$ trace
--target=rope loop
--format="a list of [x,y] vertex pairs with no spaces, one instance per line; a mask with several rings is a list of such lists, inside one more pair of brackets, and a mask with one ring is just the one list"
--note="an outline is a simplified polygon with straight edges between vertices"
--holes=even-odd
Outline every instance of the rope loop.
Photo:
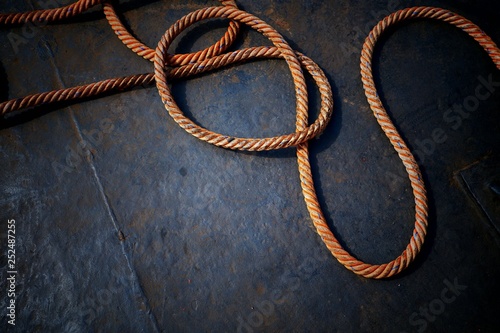
[[[236,38],[239,31],[239,24],[230,20],[228,29],[224,35],[219,41],[207,48],[197,52],[185,54],[178,54],[172,55],[168,54],[167,59],[167,64],[172,67],[176,66],[180,66],[211,58],[224,52],[231,46]],[[126,29],[112,5],[110,0],[106,0],[103,5],[103,10],[107,20],[113,30],[119,39],[129,48],[134,52],[145,59],[152,61],[155,55],[155,50],[145,45],[136,38]],[[223,6],[238,8],[234,0],[219,0]],[[176,27],[172,26],[173,30]]]
[[[463,30],[476,40],[490,56],[498,69],[500,69],[500,51],[496,44],[477,26],[463,17],[444,9],[431,7],[413,7],[397,11],[387,16],[374,27],[365,40],[361,53],[361,77],[367,100],[376,119],[404,165],[413,191],[415,210],[414,228],[408,244],[402,253],[392,261],[382,264],[369,264],[357,259],[344,249],[328,226],[317,197],[309,159],[308,142],[323,131],[331,118],[333,103],[332,89],[322,69],[308,57],[293,50],[280,34],[265,22],[249,13],[238,9],[234,0],[219,0],[223,6],[203,8],[185,15],[166,31],[153,51],[129,33],[120,20],[109,0],[79,0],[73,4],[60,8],[10,14],[0,14],[0,24],[11,25],[33,22],[62,20],[76,15],[102,2],[105,16],[114,32],[125,45],[140,56],[154,62],[154,73],[141,74],[105,80],[85,85],[36,94],[0,103],[0,114],[4,115],[10,112],[39,105],[98,95],[110,91],[119,91],[140,85],[156,83],[159,94],[166,109],[175,122],[187,132],[199,139],[219,147],[237,150],[262,151],[296,146],[300,183],[307,209],[317,232],[333,256],[348,269],[363,277],[380,279],[394,276],[409,266],[423,246],[428,224],[428,212],[426,191],[418,164],[392,122],[380,100],[374,83],[371,62],[375,45],[379,37],[389,26],[405,20],[417,18],[430,18],[447,22]],[[168,84],[175,79],[186,78],[247,60],[264,58],[279,58],[285,60],[292,76],[296,98],[296,132],[268,138],[241,138],[224,135],[205,129],[186,117],[175,102]],[[230,20],[228,29],[220,40],[206,49],[194,53],[170,55],[167,51],[172,42],[184,29],[197,22],[210,18],[225,18]],[[266,36],[274,46],[253,47],[224,53],[235,40],[240,24],[244,24]],[[303,73],[303,68],[311,75],[320,92],[321,103],[318,118],[308,126],[308,103],[307,88]]]
[[[167,74],[165,67],[168,58],[167,49],[175,38],[185,29],[196,22],[206,19],[220,17],[227,18],[244,24],[260,32],[270,40],[278,50],[282,58],[286,61],[293,78],[297,100],[296,107],[296,112],[298,119],[307,119],[308,109],[307,89],[301,66],[307,64],[301,64],[295,53],[281,35],[273,28],[258,18],[246,12],[230,7],[209,7],[192,12],[183,17],[172,25],[165,33],[158,44],[154,60],[155,78],[159,94],[168,112],[177,124],[186,131],[199,139],[223,148],[254,151],[270,150],[295,146],[311,139],[317,135],[326,127],[331,114],[331,107],[322,108],[319,116],[316,122],[300,131],[290,134],[267,138],[241,138],[224,135],[210,131],[196,124],[184,115],[176,103],[167,84]],[[329,86],[322,90],[331,92],[321,96],[327,99],[324,105],[333,105],[331,90]],[[327,82],[326,78],[320,82]]]

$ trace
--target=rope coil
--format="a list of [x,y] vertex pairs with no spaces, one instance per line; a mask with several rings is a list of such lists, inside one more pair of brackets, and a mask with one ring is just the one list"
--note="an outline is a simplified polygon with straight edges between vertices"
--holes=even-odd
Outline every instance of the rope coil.
[[[417,18],[427,18],[440,20],[456,26],[470,35],[484,48],[500,70],[500,51],[494,42],[477,26],[463,17],[443,9],[430,7],[416,7],[404,9],[388,15],[374,27],[365,40],[361,53],[361,77],[367,100],[379,124],[393,146],[406,169],[413,192],[415,207],[415,223],[412,235],[406,248],[396,259],[384,264],[369,264],[357,259],[344,249],[329,228],[317,198],[309,160],[308,142],[323,131],[331,118],[333,103],[331,87],[321,68],[308,57],[293,50],[279,33],[265,22],[249,13],[239,10],[233,0],[220,0],[222,6],[204,8],[190,13],[181,18],[166,31],[155,49],[149,48],[127,31],[110,2],[99,0],[80,0],[75,3],[61,8],[10,14],[0,14],[0,25],[14,25],[29,22],[62,20],[78,14],[102,2],[104,14],[114,32],[125,45],[140,56],[154,63],[154,73],[134,75],[105,80],[85,85],[36,94],[0,103],[0,114],[4,115],[13,111],[51,103],[98,95],[110,91],[118,91],[155,82],[165,108],[176,123],[186,131],[199,139],[220,147],[230,149],[259,151],[286,148],[296,145],[299,174],[305,203],[317,232],[333,256],[344,266],[355,273],[367,278],[387,278],[399,273],[413,261],[423,245],[428,225],[427,219],[428,213],[426,191],[418,165],[415,159],[393,124],[378,96],[373,78],[371,62],[375,45],[381,34],[390,26],[405,20]],[[269,138],[237,138],[210,131],[196,124],[185,116],[176,103],[167,82],[175,79],[184,78],[214,70],[235,63],[258,58],[280,58],[285,60],[292,75],[296,97],[296,132]],[[183,30],[195,23],[208,18],[226,18],[230,20],[228,30],[218,42],[203,50],[194,53],[169,55],[167,51],[170,44]],[[273,47],[253,47],[225,53],[237,36],[240,24],[244,24],[264,35],[273,43]],[[312,125],[308,126],[308,104],[307,89],[302,69],[310,73],[320,92],[321,102],[319,115]]]

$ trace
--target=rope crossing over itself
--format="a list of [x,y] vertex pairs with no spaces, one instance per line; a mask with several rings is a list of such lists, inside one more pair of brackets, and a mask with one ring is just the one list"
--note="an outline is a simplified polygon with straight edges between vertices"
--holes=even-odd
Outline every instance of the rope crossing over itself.
[[[500,51],[493,41],[473,23],[458,15],[443,9],[428,7],[414,7],[398,11],[386,17],[374,27],[366,39],[361,54],[361,77],[368,102],[378,122],[402,161],[408,174],[414,197],[415,209],[415,221],[413,233],[405,250],[396,259],[384,264],[369,264],[355,258],[342,247],[328,226],[317,198],[309,160],[308,142],[323,131],[331,118],[333,103],[332,91],[326,76],[316,63],[301,53],[294,51],[279,33],[266,23],[251,14],[239,9],[233,0],[220,0],[221,6],[203,8],[187,14],[176,22],[165,32],[155,49],[148,47],[131,35],[123,25],[111,3],[105,0],[80,0],[73,4],[60,8],[11,14],[0,14],[0,25],[17,25],[29,22],[50,22],[70,18],[98,4],[102,4],[104,14],[112,29],[121,41],[134,52],[154,64],[154,73],[142,74],[110,79],[76,87],[35,94],[0,103],[0,114],[4,115],[14,111],[51,103],[99,95],[111,91],[119,91],[155,82],[162,101],[167,111],[176,123],[186,131],[199,139],[220,147],[229,149],[255,151],[271,150],[296,146],[301,187],[309,214],[319,235],[334,257],[347,268],[357,274],[369,278],[384,278],[392,276],[407,268],[421,249],[427,230],[427,217],[428,213],[426,192],[420,171],[415,159],[393,124],[379,98],[373,79],[371,64],[374,46],[386,28],[401,21],[416,18],[427,18],[440,20],[455,25],[470,35],[486,50],[496,66],[500,70]],[[193,76],[244,61],[259,58],[280,58],[285,60],[292,76],[296,98],[296,129],[294,133],[265,138],[240,138],[213,132],[198,125],[184,115],[173,98],[169,85],[172,80]],[[185,29],[195,23],[210,18],[225,18],[230,20],[228,30],[218,42],[203,50],[194,53],[170,55],[167,51],[173,40]],[[261,33],[273,43],[272,47],[265,46],[248,48],[225,53],[235,40],[241,23]],[[308,101],[307,88],[303,73],[303,68],[311,75],[320,93],[321,103],[318,117],[310,126],[308,120]]]

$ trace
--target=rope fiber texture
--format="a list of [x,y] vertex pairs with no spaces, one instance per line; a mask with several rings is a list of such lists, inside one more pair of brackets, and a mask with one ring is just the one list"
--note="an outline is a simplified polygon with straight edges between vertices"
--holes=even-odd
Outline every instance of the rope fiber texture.
[[[124,26],[110,1],[102,0],[80,0],[75,3],[61,8],[0,15],[0,25],[16,25],[28,22],[51,22],[69,18],[101,3],[104,14],[114,32],[125,45],[138,55],[154,63],[154,73],[141,74],[105,80],[85,85],[36,94],[0,103],[0,113],[3,117],[8,113],[41,105],[99,95],[111,91],[120,91],[155,82],[163,104],[174,121],[187,132],[201,140],[226,149],[256,151],[270,150],[296,146],[298,166],[302,190],[306,205],[317,232],[333,256],[344,266],[360,276],[379,279],[393,276],[408,267],[422,248],[427,230],[427,197],[421,173],[415,159],[393,124],[378,96],[373,78],[371,62],[375,45],[382,33],[390,26],[402,21],[417,18],[437,19],[455,25],[473,37],[487,52],[495,64],[500,70],[500,50],[490,38],[477,26],[463,17],[444,9],[429,7],[416,7],[400,10],[387,16],[374,27],[364,42],[361,54],[361,76],[366,97],[376,119],[404,165],[413,191],[415,207],[415,221],[413,233],[405,250],[395,260],[382,264],[369,264],[357,259],[344,249],[330,229],[325,219],[316,195],[309,158],[308,142],[323,131],[331,118],[333,107],[333,99],[331,87],[321,68],[308,57],[293,50],[280,34],[266,23],[249,13],[239,10],[234,0],[220,0],[222,6],[210,7],[197,10],[186,15],[171,26],[162,37],[155,49],[149,48],[133,36]],[[262,58],[284,58],[292,75],[296,97],[296,132],[269,138],[238,138],[213,132],[198,125],[184,115],[173,98],[169,85],[172,80],[185,78],[221,68],[235,63]],[[167,51],[172,42],[184,29],[197,22],[211,18],[229,18],[229,28],[218,42],[203,50],[194,53],[170,55]],[[274,46],[253,47],[225,53],[237,36],[241,23],[261,33],[271,41]],[[321,99],[320,111],[317,119],[308,126],[308,105],[307,88],[303,73],[303,68],[311,75],[319,90]]]

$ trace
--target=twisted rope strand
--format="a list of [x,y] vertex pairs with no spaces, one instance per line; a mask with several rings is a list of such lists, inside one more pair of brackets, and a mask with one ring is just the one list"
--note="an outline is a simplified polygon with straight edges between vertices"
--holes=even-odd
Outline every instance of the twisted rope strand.
[[[121,21],[113,7],[110,0],[80,0],[75,3],[60,8],[30,11],[22,13],[0,14],[0,24],[9,25],[16,25],[31,22],[51,22],[60,20],[75,16],[85,11],[98,4],[103,4],[103,11],[108,22],[115,33],[124,44],[134,52],[148,60],[152,61],[155,53],[155,51],[142,43],[129,33]],[[221,39],[206,49],[196,52],[185,54],[168,55],[168,66],[180,66],[210,58],[225,52],[232,44],[236,38],[239,30],[239,24],[235,22],[231,21],[227,31]],[[223,6],[238,8],[234,0],[219,0]]]
[[[157,47],[154,61],[155,71],[155,78],[158,90],[166,109],[174,120],[186,131],[199,139],[224,148],[258,151],[289,147],[310,139],[316,135],[326,126],[326,122],[306,128],[302,131],[287,135],[270,138],[244,138],[230,137],[210,131],[196,124],[185,116],[176,103],[167,84],[165,66],[167,60],[166,51],[171,43],[184,29],[201,20],[218,17],[228,18],[244,24],[260,32],[265,36],[276,46],[287,63],[293,78],[297,101],[296,109],[298,121],[307,123],[307,114],[308,110],[307,99],[307,89],[302,71],[301,65],[294,52],[279,33],[260,19],[246,12],[230,7],[208,7],[188,14],[173,24],[162,37]],[[329,119],[329,115],[324,114],[317,120]]]
[[[194,53],[169,55],[167,63],[170,66],[180,66],[196,62],[219,55],[227,50],[234,41],[239,31],[239,24],[230,20],[228,29],[223,37],[218,42],[203,50]],[[140,56],[152,62],[155,55],[155,50],[148,47],[133,36],[124,26],[110,1],[105,1],[103,5],[103,10],[107,20],[113,30],[117,36],[127,47]],[[223,6],[238,8],[234,0],[219,0]]]
[[[109,79],[85,85],[73,87],[30,95],[0,103],[0,115],[4,115],[15,111],[34,107],[47,104],[100,95],[112,91],[123,91],[138,86],[144,86],[149,85],[154,82],[154,73],[134,75],[119,78]],[[263,58],[280,58],[280,51],[274,47],[252,47],[221,55],[207,59],[198,64],[191,64],[179,67],[172,68],[168,74],[168,79],[173,80],[182,78],[186,78],[221,68],[232,64],[254,59]],[[322,118],[323,123],[326,120]]]
[[[388,26],[405,20],[416,18],[432,18],[453,24],[470,35],[485,49],[500,70],[500,51],[493,41],[473,23],[462,17],[444,9],[429,7],[414,7],[398,11],[386,17],[375,26],[366,39],[361,54],[361,76],[367,100],[378,122],[402,161],[408,174],[414,197],[415,209],[415,222],[412,235],[404,251],[396,259],[384,264],[369,264],[355,258],[342,247],[328,226],[320,206],[314,186],[309,159],[308,141],[323,131],[330,119],[333,107],[332,91],[327,78],[317,64],[303,54],[294,51],[277,31],[258,18],[237,8],[233,0],[219,0],[224,6],[204,8],[186,15],[169,28],[162,37],[154,51],[137,40],[124,28],[112,6],[107,0],[103,4],[103,10],[112,28],[125,45],[141,56],[154,62],[155,73],[143,74],[105,80],[91,84],[32,95],[9,101],[0,104],[0,111],[2,115],[12,111],[33,106],[101,94],[108,91],[128,89],[138,85],[151,84],[154,80],[165,107],[174,120],[186,131],[199,139],[223,148],[260,151],[297,146],[298,169],[305,203],[317,232],[334,257],[347,268],[359,275],[369,278],[385,278],[397,274],[409,266],[422,247],[427,230],[427,200],[425,188],[419,168],[412,154],[394,126],[378,96],[372,74],[371,63],[375,43]],[[285,60],[292,75],[296,97],[296,132],[271,138],[236,138],[215,133],[195,124],[182,113],[172,96],[167,81],[199,74],[239,62],[257,58],[281,58]],[[171,55],[167,53],[169,45],[183,30],[198,21],[217,17],[231,19],[228,30],[221,40],[205,50],[183,55]],[[81,0],[75,4],[57,9],[14,14],[0,14],[0,23],[11,24],[41,20],[56,20],[75,15],[102,1],[85,1]],[[239,28],[239,23],[245,24],[263,34],[273,43],[273,47],[255,47],[222,54],[233,41]],[[302,68],[309,72],[319,89],[321,100],[319,117],[308,127],[308,96]],[[166,65],[179,67],[165,69]]]
[[100,4],[103,0],[80,0],[72,4],[63,7],[52,9],[34,10],[21,13],[0,14],[0,24],[9,25],[17,25],[29,22],[35,23],[40,22],[51,22],[66,19],[77,15],[91,8],[96,5]]
[[[100,95],[112,91],[123,91],[138,86],[146,86],[154,83],[154,73],[147,73],[127,76],[119,78],[108,79],[101,81],[84,85],[30,95],[20,98],[14,99],[0,103],[0,115],[4,115],[19,110],[31,108],[42,105],[82,98]],[[280,58],[282,53],[275,47],[262,46],[260,47],[251,47],[224,54],[210,58],[198,63],[172,68],[167,74],[168,80],[176,80],[195,76],[234,64],[256,59],[273,58]],[[324,123],[328,122],[327,118],[327,114],[320,113],[318,122],[324,127]]]
[[87,97],[96,96],[112,91],[120,91],[132,88],[136,86],[151,84],[154,80],[154,75],[150,73],[148,74],[142,74],[110,79],[105,80],[85,85],[50,91],[26,96],[22,98],[14,99],[0,103],[0,115],[4,115],[15,111],[34,107],[42,105],[85,98]]
[[329,250],[338,261],[353,272],[364,277],[377,279],[390,277],[396,275],[409,266],[421,249],[427,230],[427,219],[428,213],[427,200],[425,188],[419,168],[412,154],[397,131],[380,100],[373,79],[371,63],[375,43],[386,28],[401,21],[414,18],[430,18],[444,21],[454,25],[466,32],[472,37],[486,50],[498,69],[500,69],[500,50],[492,40],[476,25],[461,16],[444,9],[428,7],[414,7],[398,11],[386,17],[375,26],[366,39],[361,54],[361,76],[367,100],[379,124],[393,146],[404,165],[410,181],[413,192],[415,205],[415,224],[409,243],[403,252],[396,258],[388,263],[375,265],[366,263],[354,257],[344,249],[329,228],[320,207],[315,191],[309,165],[307,142],[298,146],[297,153],[301,183],[306,205],[318,233]]
[[461,16],[444,9],[429,7],[413,7],[397,11],[387,16],[374,27],[366,39],[362,49],[360,62],[361,76],[366,97],[376,119],[403,163],[409,178],[413,192],[415,207],[415,220],[414,229],[408,245],[400,256],[388,263],[380,265],[370,265],[358,260],[343,250],[338,241],[324,230],[325,222],[322,216],[315,219],[314,224],[318,223],[318,231],[334,256],[345,266],[351,269],[357,274],[372,278],[384,278],[392,276],[403,270],[413,261],[423,245],[428,223],[427,220],[428,212],[426,192],[421,173],[414,157],[401,137],[388,115],[379,98],[373,78],[371,62],[375,45],[379,37],[389,26],[405,20],[416,18],[430,18],[444,21],[456,26],[470,35],[483,47],[493,60],[496,66],[500,69],[500,51],[496,45],[478,26]]

